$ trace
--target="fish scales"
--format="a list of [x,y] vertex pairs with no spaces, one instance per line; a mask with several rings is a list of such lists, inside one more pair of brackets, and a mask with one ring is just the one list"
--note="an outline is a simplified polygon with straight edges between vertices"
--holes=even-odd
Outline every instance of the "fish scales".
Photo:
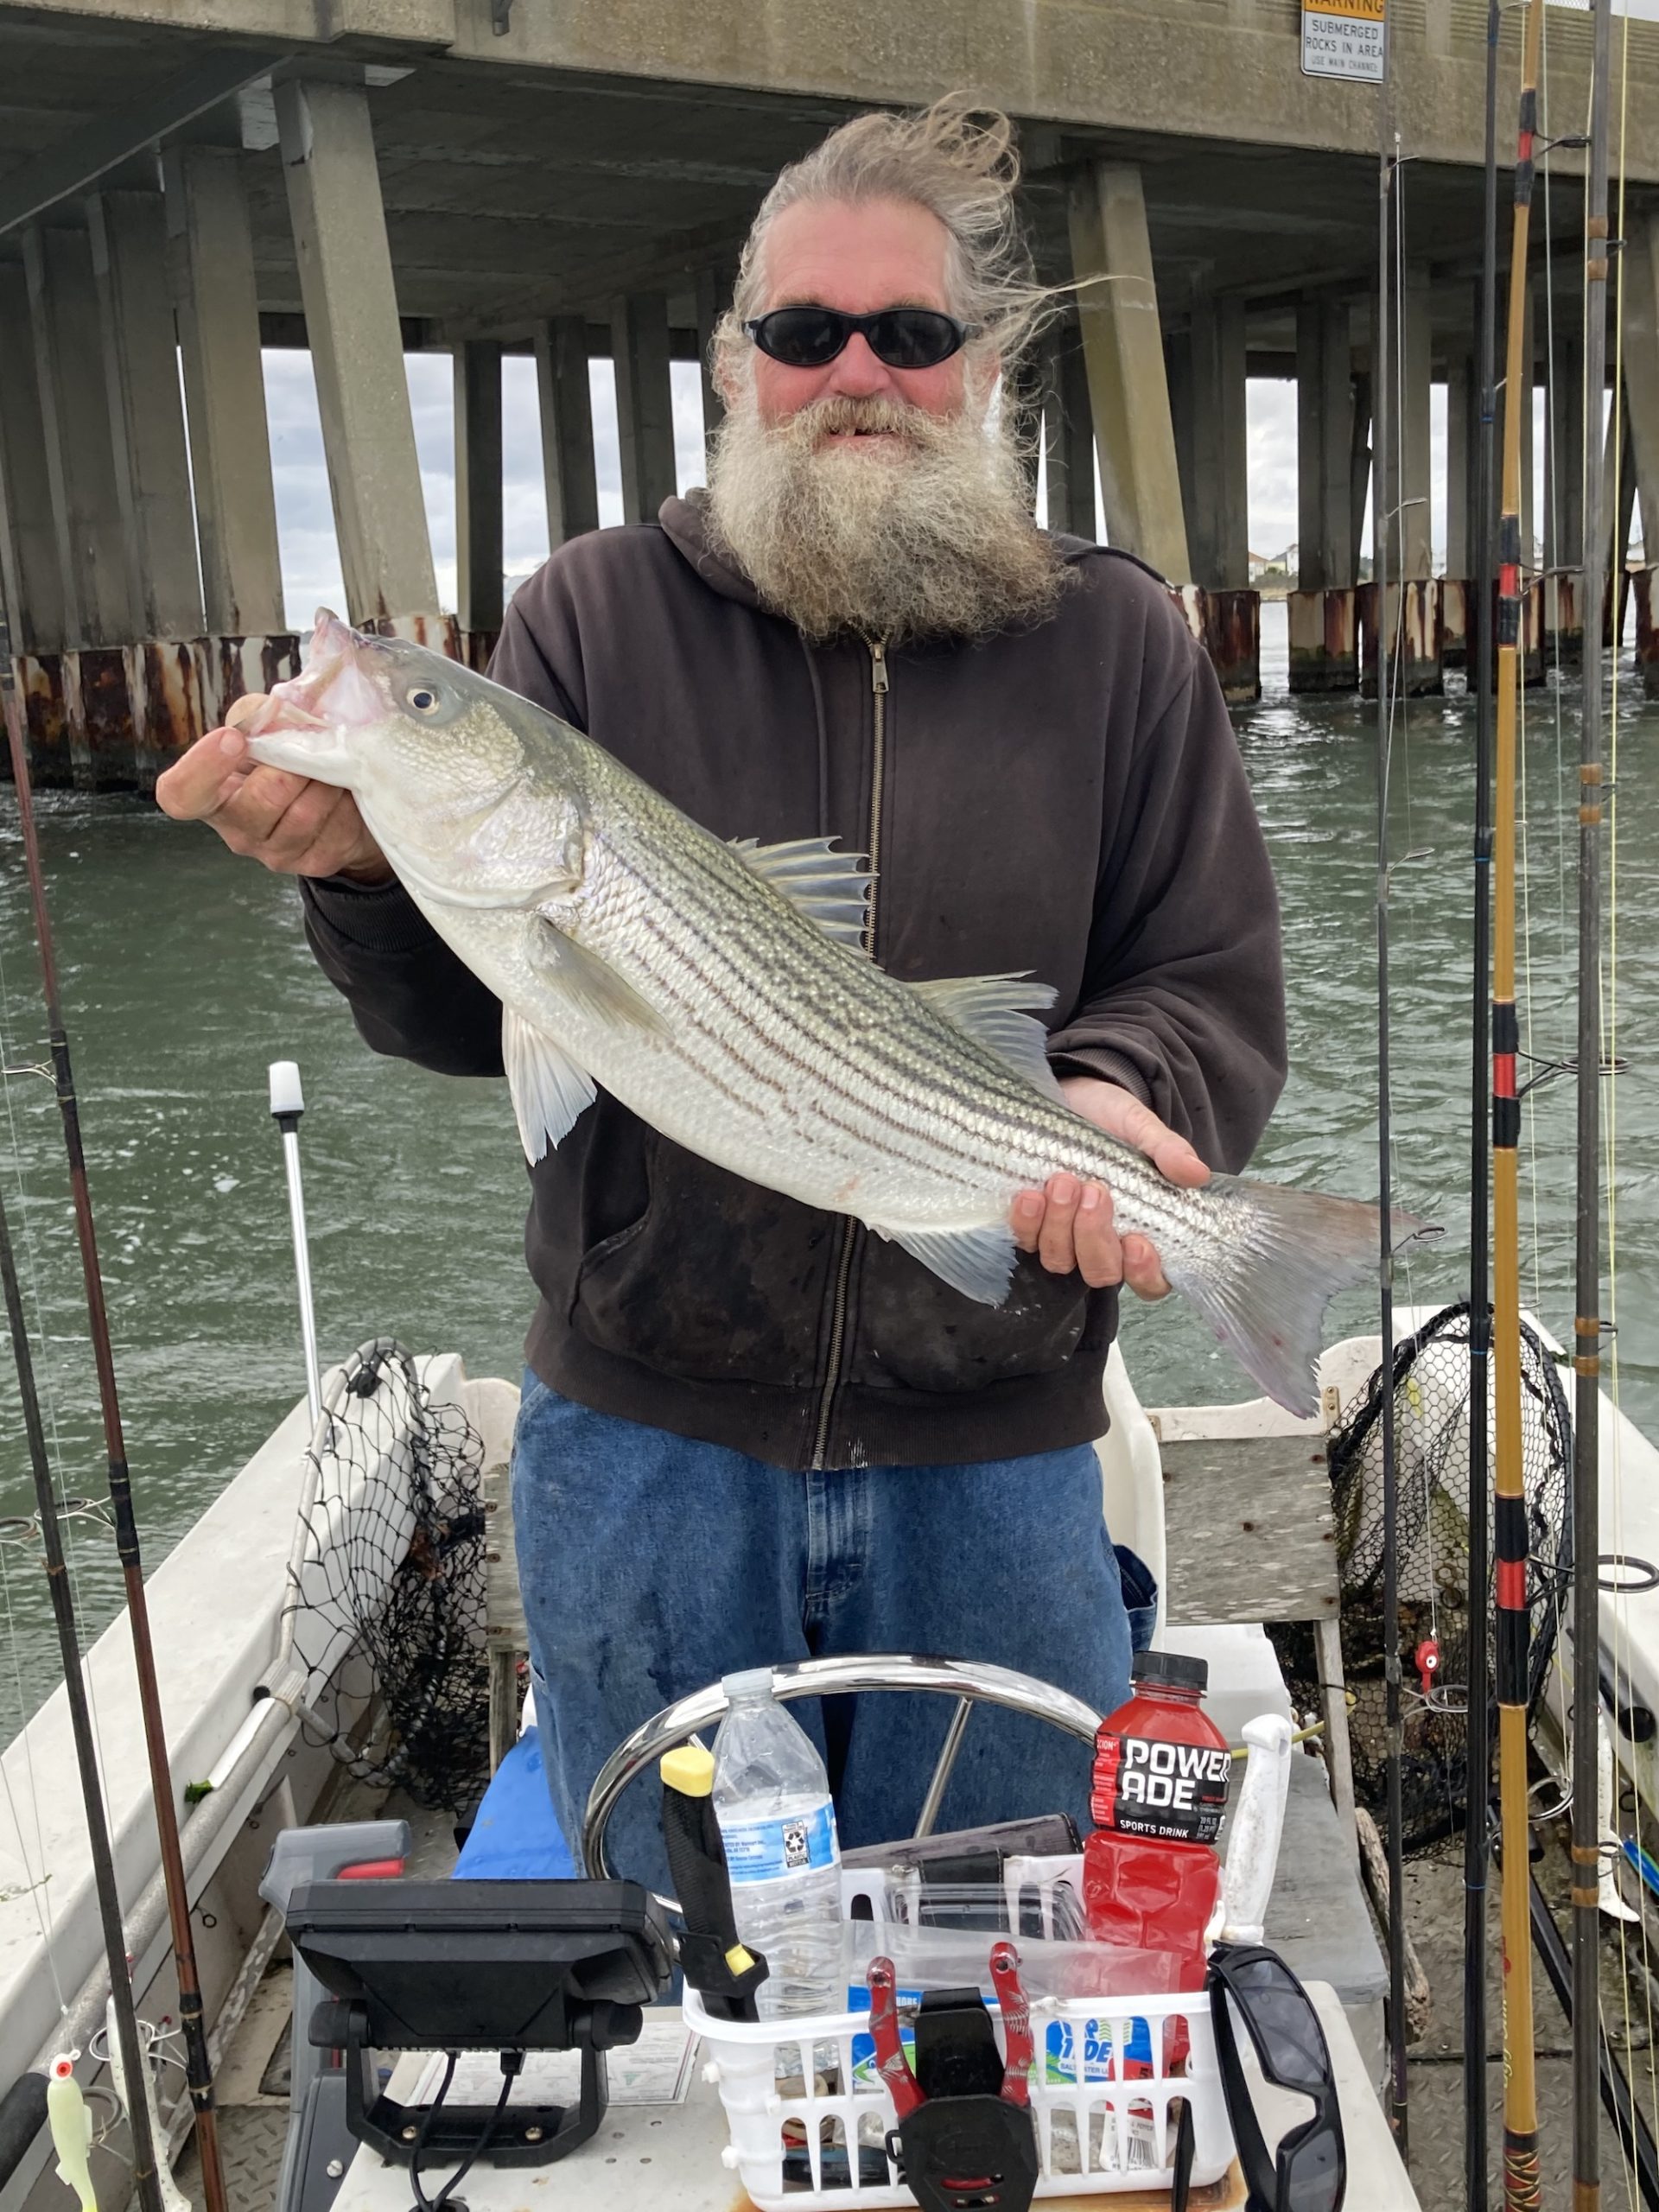
[[[1135,1158],[1070,1113],[1052,1109],[1041,1135],[1033,1125],[1032,1087],[862,957],[835,945],[737,862],[747,880],[720,885],[723,897],[699,896],[696,872],[710,858],[658,849],[633,864],[617,857],[658,912],[674,913],[677,928],[641,935],[629,905],[613,920],[597,881],[579,904],[594,903],[575,932],[645,987],[665,990],[686,1020],[713,1039],[748,1080],[781,1090],[796,1121],[817,1119],[830,1134],[836,1161],[869,1171],[885,1188],[906,1163],[937,1179],[942,1153],[955,1179],[981,1200],[971,1219],[997,1219],[1016,1191],[1061,1167],[1097,1176],[1116,1149],[1131,1166]],[[656,944],[679,965],[678,986],[650,956]],[[709,1024],[710,1005],[729,1013],[728,1027]],[[957,1059],[975,1064],[952,1081]],[[1007,1098],[1001,1112],[990,1102],[1000,1090]],[[734,937],[745,948],[739,957],[726,950]],[[803,1097],[797,1084],[817,1085]],[[794,1080],[779,1080],[780,1064]]]
[[[1043,1060],[1041,1025],[1018,1014],[1051,995],[1007,977],[914,986],[888,975],[849,939],[861,922],[858,864],[814,843],[748,852],[714,838],[583,734],[471,672],[407,642],[365,639],[321,615],[304,671],[244,717],[256,759],[348,787],[387,859],[439,934],[502,1001],[505,1054],[528,1154],[559,1141],[599,1083],[667,1136],[723,1166],[815,1206],[855,1214],[969,1296],[995,1305],[1007,1299],[1016,1253],[1007,1218],[1014,1195],[1061,1171],[1109,1186],[1118,1226],[1153,1240],[1166,1275],[1278,1402],[1305,1414],[1318,1407],[1313,1370],[1328,1297],[1376,1270],[1382,1241],[1375,1206],[1217,1175],[1199,1189],[1181,1189],[1064,1103]],[[1422,1227],[1396,1215],[1393,1238]]]

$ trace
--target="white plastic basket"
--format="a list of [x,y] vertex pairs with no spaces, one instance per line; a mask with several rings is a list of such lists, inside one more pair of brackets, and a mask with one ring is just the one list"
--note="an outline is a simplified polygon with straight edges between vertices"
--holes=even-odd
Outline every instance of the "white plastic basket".
[[[1046,2001],[1030,2008],[1038,2056],[1031,2092],[1041,2166],[1037,2198],[1168,2187],[1179,2100],[1192,2107],[1195,2149],[1192,2185],[1207,2187],[1224,2176],[1234,2154],[1205,1997],[1188,1995]],[[833,2207],[899,2207],[914,2204],[886,2152],[887,2133],[897,2124],[891,2098],[868,2064],[855,2068],[855,2042],[868,2039],[868,2014],[841,2013],[744,2024],[712,2020],[690,1988],[684,1995],[685,2018],[704,2040],[732,2137],[723,2156],[760,2212],[832,2212]],[[1179,2073],[1164,2071],[1166,2023],[1185,2019],[1189,2047]],[[861,2179],[866,2152],[880,2151],[883,2179]],[[1139,2058],[1135,2075],[1119,2074],[1119,2053]],[[785,2184],[785,2159],[800,2177]]]
[[[1168,2187],[1179,2102],[1191,2107],[1195,2148],[1192,2186],[1208,2187],[1224,2175],[1235,2152],[1217,2065],[1207,1996],[1189,1994],[1038,1999],[1030,2007],[1036,2056],[1030,2090],[1041,2166],[1038,2199]],[[732,2138],[722,2156],[760,2212],[913,2206],[885,2146],[897,2115],[871,2060],[868,2012],[825,2013],[747,2024],[713,2019],[691,1988],[684,1990],[684,2018],[707,2044],[707,2076],[717,2085]],[[842,1870],[843,1910],[863,1897],[876,1921],[905,1916],[901,1898],[884,1897],[881,1876]],[[1166,2056],[1183,2040],[1167,2024],[1184,2021],[1186,2050],[1177,2072],[1166,2070]],[[867,2152],[880,2152],[882,2179],[861,2179]]]

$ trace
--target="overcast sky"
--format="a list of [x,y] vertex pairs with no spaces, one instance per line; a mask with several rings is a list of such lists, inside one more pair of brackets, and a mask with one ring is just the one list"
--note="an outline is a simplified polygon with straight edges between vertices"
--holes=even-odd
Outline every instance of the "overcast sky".
[[[343,594],[310,355],[301,351],[266,351],[264,358],[287,616],[291,627],[308,629],[316,606],[343,607]],[[505,569],[510,579],[521,578],[546,556],[548,546],[534,365],[529,357],[509,356],[503,360]],[[440,599],[451,609],[455,599],[454,466],[451,360],[448,354],[406,355],[405,362]],[[620,524],[622,517],[614,388],[608,360],[591,364],[591,385],[601,525]],[[677,456],[681,490],[702,480],[702,449],[698,372],[694,363],[672,364]]]

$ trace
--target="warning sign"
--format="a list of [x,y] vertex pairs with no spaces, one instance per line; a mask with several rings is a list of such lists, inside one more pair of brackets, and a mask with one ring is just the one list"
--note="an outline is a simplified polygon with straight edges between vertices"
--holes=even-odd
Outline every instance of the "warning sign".
[[1301,70],[1306,75],[1363,82],[1382,83],[1386,74],[1386,0],[1302,0]]

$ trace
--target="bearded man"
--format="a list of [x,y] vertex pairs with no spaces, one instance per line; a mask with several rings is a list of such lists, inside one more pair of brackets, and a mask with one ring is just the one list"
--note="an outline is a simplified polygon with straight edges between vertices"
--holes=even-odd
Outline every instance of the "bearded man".
[[[512,600],[491,673],[595,738],[716,834],[771,842],[824,834],[870,857],[870,954],[906,979],[1028,971],[1058,990],[1049,1053],[1072,1105],[1186,1185],[1245,1164],[1284,1078],[1284,1027],[1274,888],[1219,688],[1158,578],[1128,557],[1033,525],[1014,429],[995,394],[1046,305],[1018,239],[1010,126],[949,101],[918,117],[861,117],[781,175],[757,215],[713,365],[728,405],[703,495],[667,500],[656,524],[593,534],[561,547]],[[1132,1637],[1094,1450],[1121,1281],[1147,1297],[1166,1289],[1151,1246],[1113,1231],[1110,1192],[1062,1175],[1015,1203],[1021,1262],[1003,1307],[977,1306],[863,1227],[748,1183],[668,1142],[604,1093],[533,1173],[526,1257],[538,1293],[512,1470],[518,1555],[550,1786],[567,1838],[605,1756],[661,1705],[729,1671],[823,1654],[943,1651],[1027,1670],[1107,1710],[1126,1693]],[[209,818],[233,846],[302,875],[310,942],[373,1048],[459,1075],[500,1075],[500,1009],[397,887],[346,793],[250,766],[234,734],[215,734],[162,781],[163,804]],[[849,1844],[909,1833],[945,1725],[940,1701],[884,1694],[817,1715]],[[987,1710],[969,1732],[940,1815],[944,1826],[1087,1804],[1087,1757],[1052,1729]],[[648,1792],[633,1791],[612,1827],[613,1863],[664,1884]]]

